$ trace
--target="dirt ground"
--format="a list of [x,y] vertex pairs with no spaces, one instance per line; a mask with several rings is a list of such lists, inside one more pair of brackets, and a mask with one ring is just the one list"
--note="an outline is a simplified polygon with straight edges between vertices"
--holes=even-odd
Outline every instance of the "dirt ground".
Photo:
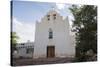
[[13,59],[12,62],[13,66],[18,66],[31,65],[38,65],[47,64],[51,64],[62,63],[66,63],[73,62],[74,59],[72,58],[46,58],[32,59],[27,59],[23,58],[25,59]]

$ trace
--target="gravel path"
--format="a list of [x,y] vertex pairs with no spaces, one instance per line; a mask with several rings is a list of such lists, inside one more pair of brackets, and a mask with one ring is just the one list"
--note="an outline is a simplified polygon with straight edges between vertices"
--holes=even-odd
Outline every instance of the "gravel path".
[[62,63],[66,63],[73,62],[74,59],[72,58],[41,58],[37,59],[19,59],[13,60],[12,64],[13,62],[13,66],[17,66],[30,65],[38,65],[47,64],[51,64]]

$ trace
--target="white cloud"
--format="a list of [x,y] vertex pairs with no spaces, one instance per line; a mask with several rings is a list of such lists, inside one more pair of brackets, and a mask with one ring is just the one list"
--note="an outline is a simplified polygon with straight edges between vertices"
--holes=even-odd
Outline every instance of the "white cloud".
[[33,22],[34,23],[30,22],[32,23],[28,22],[30,23],[26,22],[21,22],[17,19],[14,17],[13,20],[13,31],[15,31],[20,38],[18,41],[19,42],[26,42],[27,40],[34,41],[35,37],[35,23]]
[[57,3],[56,4],[57,9],[59,9],[60,10],[65,8],[65,4]]

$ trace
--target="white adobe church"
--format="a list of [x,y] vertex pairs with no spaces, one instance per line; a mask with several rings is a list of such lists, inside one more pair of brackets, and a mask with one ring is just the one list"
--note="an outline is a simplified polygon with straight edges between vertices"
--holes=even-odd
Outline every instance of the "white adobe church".
[[36,25],[35,39],[34,48],[34,53],[33,57],[36,58],[47,58],[62,57],[74,57],[75,55],[75,43],[74,39],[70,34],[69,21],[67,16],[64,20],[62,16],[54,10],[50,10],[41,20],[41,22],[37,22]]
[[75,38],[71,35],[70,34],[70,29],[69,25],[70,27],[69,23],[68,18],[67,16],[64,20],[62,16],[54,10],[50,10],[41,20],[41,22],[37,22],[36,25],[35,40],[34,44],[33,42],[31,42],[21,43],[16,46],[16,47],[18,50],[17,49],[17,54],[14,54],[14,56],[19,57],[24,57],[28,58],[26,57],[35,58],[48,58],[63,57],[68,57],[72,58],[75,57]]

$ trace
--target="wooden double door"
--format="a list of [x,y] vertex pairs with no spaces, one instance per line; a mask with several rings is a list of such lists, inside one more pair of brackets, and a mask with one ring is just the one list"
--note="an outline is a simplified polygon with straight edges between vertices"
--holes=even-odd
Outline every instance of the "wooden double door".
[[55,57],[55,46],[47,46],[47,58],[51,58]]

